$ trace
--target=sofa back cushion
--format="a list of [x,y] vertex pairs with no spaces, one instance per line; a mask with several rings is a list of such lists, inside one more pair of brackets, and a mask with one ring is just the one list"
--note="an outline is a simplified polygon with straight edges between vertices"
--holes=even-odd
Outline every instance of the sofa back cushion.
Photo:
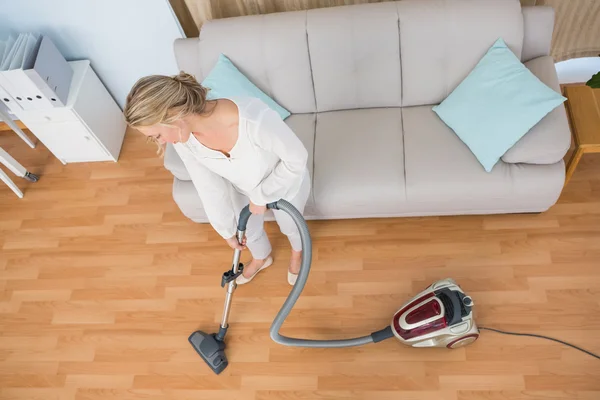
[[523,14],[518,0],[403,0],[386,2],[212,20],[203,24],[198,42],[197,77],[202,80],[215,65],[222,52],[249,80],[286,109],[295,114],[361,108],[410,106],[438,104],[462,81],[496,40],[500,37],[520,59],[523,46]]
[[519,0],[487,0],[483,1],[461,0],[403,0],[396,3],[399,19],[403,97],[402,106],[411,106],[437,104],[447,97],[470,72],[498,38],[502,38],[517,57],[521,57],[523,38],[523,18]]
[[397,11],[395,2],[376,3],[309,10],[307,16],[307,32],[317,108],[319,112],[337,110],[379,107],[401,107],[401,77]]
[[231,18],[208,21],[202,25],[199,41],[199,59],[201,76],[197,76],[198,80],[204,79],[216,64],[221,53],[228,57],[235,66],[253,83],[274,100],[292,113],[307,113],[316,111],[306,32],[306,11],[282,13]]

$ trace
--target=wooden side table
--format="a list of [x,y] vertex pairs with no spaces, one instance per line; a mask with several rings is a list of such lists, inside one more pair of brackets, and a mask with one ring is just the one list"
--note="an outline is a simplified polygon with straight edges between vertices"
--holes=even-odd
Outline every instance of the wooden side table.
[[567,163],[565,184],[570,180],[583,154],[588,153],[600,153],[600,89],[593,89],[583,84],[581,85],[569,85],[564,87],[564,96],[568,99],[565,103],[571,130],[575,144],[575,148],[570,158]]

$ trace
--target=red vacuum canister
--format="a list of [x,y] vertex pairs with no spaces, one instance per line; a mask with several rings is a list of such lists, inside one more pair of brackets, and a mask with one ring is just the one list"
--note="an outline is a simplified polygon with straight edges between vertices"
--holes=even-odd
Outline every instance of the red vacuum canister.
[[414,347],[445,347],[453,349],[467,345],[475,341],[479,336],[479,331],[474,320],[472,311],[473,303],[471,297],[467,296],[453,279],[444,279],[434,283],[413,298],[399,309],[393,316],[391,327],[395,337],[405,344]]

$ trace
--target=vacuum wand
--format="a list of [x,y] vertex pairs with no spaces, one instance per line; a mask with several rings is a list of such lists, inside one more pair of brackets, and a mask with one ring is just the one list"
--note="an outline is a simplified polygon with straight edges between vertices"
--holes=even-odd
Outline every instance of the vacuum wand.
[[[222,341],[226,333],[233,295],[237,286],[236,279],[243,271],[243,266],[240,262],[241,250],[235,248],[232,264],[232,269],[229,274],[225,273],[222,281],[222,285],[228,281],[227,292],[219,334],[217,339]],[[251,215],[248,205],[241,210],[238,224],[236,236],[239,244],[242,244],[246,229],[247,223]]]
[[[233,294],[237,286],[236,279],[243,270],[243,266],[240,262],[241,250],[235,248],[232,265],[232,275],[233,279],[230,280],[228,284],[226,297],[220,329],[217,339],[223,341],[228,326],[228,322]],[[244,231],[238,230],[236,236],[237,240],[241,245],[244,235]]]

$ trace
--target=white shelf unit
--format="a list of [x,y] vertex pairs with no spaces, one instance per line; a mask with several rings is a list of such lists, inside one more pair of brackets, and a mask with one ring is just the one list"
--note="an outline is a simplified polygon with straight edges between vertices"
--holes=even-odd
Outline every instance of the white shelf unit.
[[120,153],[126,129],[126,125],[122,111],[101,82],[93,70],[88,60],[69,62],[74,71],[66,106],[37,110],[21,110],[13,112],[27,127],[63,164],[80,162],[117,161]]

